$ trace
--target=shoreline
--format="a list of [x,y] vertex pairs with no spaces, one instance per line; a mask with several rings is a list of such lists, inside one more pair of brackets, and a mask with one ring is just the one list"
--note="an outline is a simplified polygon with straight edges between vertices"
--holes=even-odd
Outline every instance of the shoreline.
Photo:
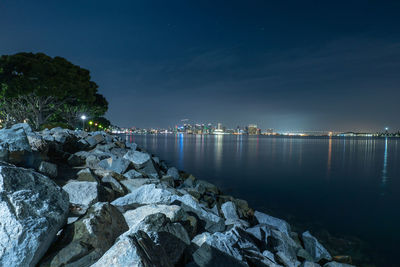
[[[213,184],[196,178],[192,175],[165,164],[165,162],[117,136],[101,132],[87,133],[56,128],[35,133],[25,124],[18,124],[9,129],[0,130],[0,144],[5,152],[0,155],[1,159],[16,165],[16,167],[1,163],[0,172],[4,181],[16,179],[11,173],[18,172],[31,178],[33,183],[26,185],[20,181],[17,188],[11,187],[1,193],[9,196],[20,195],[27,191],[40,194],[32,203],[57,211],[62,219],[58,221],[43,214],[38,215],[36,210],[28,210],[25,218],[12,217],[13,211],[8,211],[11,218],[10,227],[18,223],[23,225],[34,218],[43,218],[48,229],[57,229],[57,233],[48,233],[48,240],[42,243],[44,228],[40,227],[28,234],[26,228],[19,229],[18,235],[27,242],[34,243],[36,248],[13,244],[10,238],[4,238],[1,245],[8,244],[8,248],[0,257],[0,263],[9,265],[12,258],[16,263],[43,266],[106,266],[112,262],[116,266],[136,266],[140,263],[152,266],[322,266],[350,266],[351,257],[331,255],[309,231],[300,234],[293,232],[287,222],[250,208],[246,201],[225,195]],[[51,192],[62,197],[54,206],[45,192]],[[22,251],[28,255],[22,261],[15,256]],[[46,185],[47,191],[39,190],[42,184]],[[29,170],[21,167],[29,167],[35,170]],[[81,244],[90,245],[89,249]]]

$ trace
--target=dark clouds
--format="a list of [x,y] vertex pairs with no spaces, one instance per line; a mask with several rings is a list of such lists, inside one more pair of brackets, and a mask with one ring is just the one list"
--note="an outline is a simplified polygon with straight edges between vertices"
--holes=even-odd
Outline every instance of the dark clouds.
[[3,1],[0,5],[1,15],[0,53],[4,54],[22,51],[42,51],[54,56],[60,55],[92,71],[93,77],[110,102],[109,119],[122,126],[163,127],[175,125],[184,117],[196,122],[223,122],[229,126],[257,123],[264,128],[271,127],[284,130],[316,129],[351,130],[377,130],[387,125],[399,129],[400,123],[397,114],[399,97],[400,41],[398,29],[400,5],[396,2],[340,1],[328,4],[317,1],[294,1],[290,4],[272,4],[265,1],[116,1],[70,1],[66,2],[38,1],[28,4],[21,1]]

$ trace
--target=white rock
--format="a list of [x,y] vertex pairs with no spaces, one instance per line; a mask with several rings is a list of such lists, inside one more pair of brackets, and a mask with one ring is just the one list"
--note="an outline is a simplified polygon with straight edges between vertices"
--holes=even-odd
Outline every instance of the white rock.
[[156,188],[155,184],[147,184],[149,185],[144,185],[140,187],[128,194],[113,201],[111,204],[117,207],[122,212],[126,210],[130,209],[147,204],[170,204],[173,196],[173,194],[167,190],[163,189]]
[[143,232],[140,232],[133,235],[124,235],[118,239],[116,243],[94,264],[90,267],[104,267],[108,266],[117,267],[142,267],[149,266],[172,267],[173,265],[167,260],[167,256],[164,250],[150,239],[147,234]]
[[302,237],[305,249],[310,255],[314,258],[315,262],[319,262],[321,259],[332,260],[332,258],[330,254],[319,242],[309,231],[307,231],[302,234]]
[[98,164],[98,167],[103,168],[103,169],[112,171],[119,174],[123,174],[128,168],[131,162],[123,158],[111,157],[106,159],[101,160]]
[[126,188],[130,193],[137,189],[138,188],[146,184],[158,184],[160,181],[157,179],[141,178],[138,178],[134,179],[122,180],[121,182]]
[[261,212],[255,211],[254,215],[260,224],[264,224],[268,226],[272,227],[288,235],[290,235],[289,234],[291,230],[290,225],[285,221],[281,219],[276,218]]
[[133,228],[149,215],[159,213],[166,215],[172,222],[175,222],[183,219],[186,215],[182,208],[178,206],[174,205],[164,205],[162,204],[158,205],[150,204],[152,205],[147,205],[137,208],[133,210],[129,210],[123,214],[127,223],[129,228]]
[[124,159],[126,159],[130,161],[134,164],[135,168],[139,169],[145,166],[146,163],[151,159],[149,154],[137,151],[130,150],[132,151],[128,151],[124,156]]
[[63,190],[67,192],[69,196],[69,201],[71,204],[86,207],[88,207],[98,201],[98,185],[96,182],[76,181],[72,181],[67,183],[67,184],[63,186]]
[[55,237],[59,229],[66,223],[68,211],[68,195],[52,181],[47,177],[33,171],[1,164],[0,167],[0,266],[10,266],[16,267],[35,266],[48,249]]

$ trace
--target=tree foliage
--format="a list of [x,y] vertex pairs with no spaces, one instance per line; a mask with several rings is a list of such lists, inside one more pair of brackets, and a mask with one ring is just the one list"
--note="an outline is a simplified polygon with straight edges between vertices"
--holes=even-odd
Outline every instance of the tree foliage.
[[89,71],[71,63],[62,57],[50,57],[42,53],[20,53],[13,55],[5,55],[0,57],[0,115],[6,120],[12,120],[16,122],[20,122],[27,120],[35,129],[39,129],[42,124],[61,120],[73,126],[81,113],[85,113],[90,116],[101,116],[107,111],[108,104],[105,98],[97,92],[98,87],[96,83],[92,81]]

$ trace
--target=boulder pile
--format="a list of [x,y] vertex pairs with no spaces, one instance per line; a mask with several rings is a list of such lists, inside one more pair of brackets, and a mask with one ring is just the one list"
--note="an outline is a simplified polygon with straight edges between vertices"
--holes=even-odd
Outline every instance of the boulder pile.
[[26,124],[17,124],[8,129],[0,130],[0,266],[82,267],[87,266],[113,266],[117,267],[134,266],[258,266],[318,267],[349,266],[351,262],[339,262],[343,257],[333,257],[309,231],[300,234],[293,232],[287,222],[250,208],[246,201],[224,194],[215,185],[178,170],[141,149],[135,144],[125,142],[122,138],[102,132],[73,131],[60,128],[35,132]]

